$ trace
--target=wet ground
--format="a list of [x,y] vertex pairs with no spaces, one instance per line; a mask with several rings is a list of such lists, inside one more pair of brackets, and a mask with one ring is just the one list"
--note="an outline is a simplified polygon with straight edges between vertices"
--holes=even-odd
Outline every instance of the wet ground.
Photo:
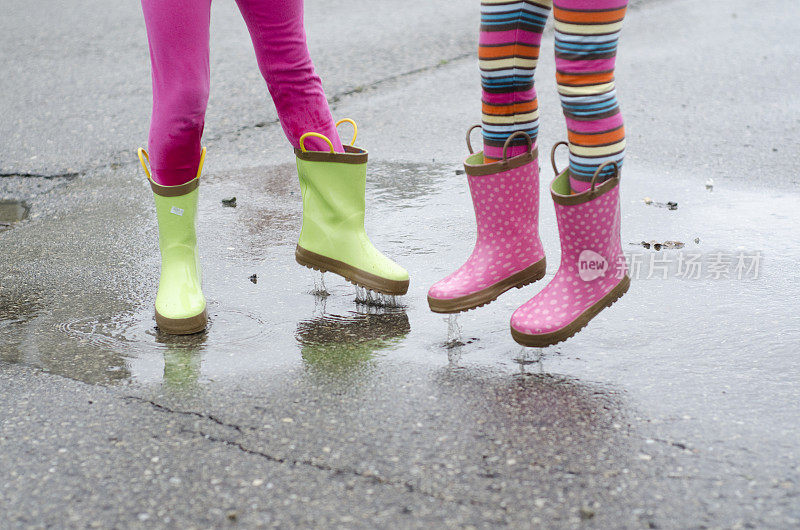
[[[144,140],[147,118],[132,137],[123,130],[86,144],[91,157],[44,149],[40,159],[28,140],[2,150],[0,226],[0,502],[12,526],[218,526],[226,524],[296,526],[650,527],[791,527],[800,525],[800,321],[797,314],[797,130],[800,123],[796,99],[785,99],[775,65],[798,64],[798,51],[781,43],[795,23],[776,23],[773,15],[797,8],[790,2],[776,2],[754,16],[744,2],[650,2],[632,9],[618,71],[631,145],[623,177],[623,238],[634,278],[630,292],[570,341],[543,350],[519,348],[507,332],[510,315],[555,273],[559,251],[554,216],[546,191],[552,172],[542,156],[542,234],[549,265],[546,279],[452,320],[427,310],[425,290],[469,255],[475,229],[464,176],[458,173],[464,130],[478,118],[476,66],[471,56],[473,8],[452,15],[453,34],[425,34],[442,45],[434,58],[410,49],[391,70],[378,52],[360,68],[347,61],[363,34],[346,37],[317,59],[338,116],[355,116],[370,156],[367,228],[376,245],[411,271],[411,289],[394,308],[365,303],[350,283],[297,266],[293,255],[302,212],[296,175],[279,128],[268,116],[254,126],[238,111],[252,96],[222,91],[210,109],[209,156],[201,193],[199,233],[211,325],[202,336],[172,337],[157,333],[152,316],[158,269],[157,234],[149,191],[129,147]],[[563,128],[552,84],[552,66],[543,61],[538,73],[544,154]],[[722,77],[736,100],[758,101],[769,122],[746,118],[736,135],[727,128],[729,105],[707,97]],[[231,5],[219,3],[214,13],[224,30],[237,19]],[[252,63],[219,64],[252,80]],[[767,85],[739,83],[742,64]],[[243,42],[225,38],[216,46],[234,54]],[[685,23],[715,17],[706,34]],[[320,21],[310,14],[310,35],[326,35]],[[740,45],[742,30],[753,36],[758,49]],[[676,69],[663,71],[665,42]],[[411,9],[405,26],[433,7]],[[146,93],[147,82],[136,82],[130,91]],[[348,78],[364,84],[360,91],[347,88]],[[115,29],[141,46],[135,32]],[[118,19],[137,15],[120,8]],[[342,68],[326,75],[330,62]],[[709,57],[696,59],[698,45]],[[222,204],[235,195],[236,208]]]
[[15,224],[27,218],[30,208],[24,201],[16,200],[0,200],[0,230],[7,230],[14,227]]

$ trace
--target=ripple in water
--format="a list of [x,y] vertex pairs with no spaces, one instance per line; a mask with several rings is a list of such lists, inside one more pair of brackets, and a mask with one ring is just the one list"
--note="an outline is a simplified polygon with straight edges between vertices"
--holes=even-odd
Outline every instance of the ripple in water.
[[162,353],[179,349],[200,352],[213,347],[215,351],[237,350],[245,343],[261,341],[268,328],[258,317],[240,310],[216,307],[214,303],[208,305],[209,319],[206,331],[198,334],[180,336],[163,333],[156,328],[152,308],[111,315],[103,315],[76,320],[57,325],[57,329],[85,344],[118,352],[131,356],[158,352]]

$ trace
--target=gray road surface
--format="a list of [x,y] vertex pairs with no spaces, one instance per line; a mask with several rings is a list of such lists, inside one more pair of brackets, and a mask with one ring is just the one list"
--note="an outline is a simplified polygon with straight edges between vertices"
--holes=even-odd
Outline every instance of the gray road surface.
[[[368,231],[379,246],[411,270],[413,284],[400,309],[373,308],[355,302],[352,286],[327,276],[328,298],[311,294],[320,274],[298,267],[292,258],[302,210],[291,154],[257,71],[246,31],[233,2],[215,1],[212,17],[212,92],[204,141],[209,150],[201,198],[200,238],[211,323],[206,335],[176,339],[156,333],[152,317],[158,268],[157,235],[150,195],[134,153],[146,140],[150,100],[147,45],[137,2],[10,2],[0,23],[4,75],[0,77],[0,199],[26,201],[30,217],[0,233],[0,527],[202,527],[217,526],[342,527],[786,528],[800,526],[800,319],[797,313],[800,135],[800,51],[795,44],[800,8],[794,0],[760,2],[668,0],[637,3],[630,10],[619,53],[618,81],[630,146],[623,181],[623,238],[637,277],[628,295],[569,342],[542,350],[520,349],[507,333],[510,314],[545,283],[507,294],[490,306],[459,316],[460,341],[448,342],[448,321],[426,309],[425,290],[469,255],[475,228],[464,177],[456,173],[464,153],[463,132],[480,117],[475,50],[478,4],[471,0],[307,2],[307,22],[312,52],[337,117],[351,116],[360,122],[359,143],[370,151]],[[566,135],[553,83],[552,34],[547,33],[538,74],[542,152]],[[559,261],[553,211],[545,192],[541,224],[551,278]],[[699,255],[699,279],[678,272],[678,261]],[[683,249],[647,250],[641,241],[681,241]],[[235,194],[238,208],[223,208],[220,200]],[[542,190],[552,176],[543,156]],[[679,204],[673,212],[643,198]],[[0,203],[0,216],[18,210]]]

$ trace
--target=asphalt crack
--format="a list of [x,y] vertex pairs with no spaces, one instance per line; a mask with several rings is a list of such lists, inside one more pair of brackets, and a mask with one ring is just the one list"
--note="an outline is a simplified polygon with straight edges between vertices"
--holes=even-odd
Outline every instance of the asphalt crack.
[[[332,111],[335,109],[338,103],[348,96],[359,94],[377,89],[381,86],[407,77],[426,72],[438,70],[456,61],[470,58],[476,55],[474,52],[466,52],[455,56],[439,60],[436,64],[431,64],[378,79],[372,82],[361,85],[335,93],[327,99]],[[229,136],[235,136],[243,132],[275,125],[279,125],[280,122],[278,118],[271,120],[258,122],[254,124],[246,125],[208,137],[207,141],[217,141]]]
[[695,450],[687,444],[685,443],[668,440],[657,438],[649,438],[654,441],[665,445],[677,448],[683,451],[688,451],[695,452]]
[[[508,508],[500,504],[491,503],[472,498],[468,499],[459,499],[421,488],[412,482],[404,480],[393,480],[375,473],[348,467],[338,467],[308,459],[296,459],[277,456],[248,447],[241,442],[209,434],[201,430],[196,431],[182,426],[181,432],[197,436],[214,443],[220,443],[249,455],[258,457],[282,465],[307,467],[337,475],[348,475],[368,481],[372,484],[404,488],[407,492],[420,495],[440,501],[462,505],[486,507],[500,510],[504,513],[508,513]],[[252,427],[244,427],[223,421],[215,416],[194,411],[187,411],[174,409],[147,399],[135,396],[124,396],[126,400],[136,401],[149,405],[159,412],[201,418],[244,435],[245,429],[252,432],[258,430]]]
[[448,65],[453,62],[464,59],[470,58],[476,55],[474,52],[470,51],[449,58],[441,59],[438,63],[425,66],[403,72],[382,78],[370,83],[363,85],[359,85],[351,89],[334,94],[332,98],[328,102],[332,105],[339,102],[342,98],[374,89],[384,84],[421,73],[438,70]]
[[205,414],[193,411],[185,411],[173,409],[153,401],[135,396],[124,396],[124,399],[136,401],[147,404],[160,411],[179,415],[199,417],[199,418],[208,420],[221,426],[232,429],[238,432],[242,433],[243,431],[241,427],[237,425],[225,422],[214,416],[209,414]]
[[341,468],[314,461],[279,457],[254,449],[247,447],[242,443],[218,437],[199,431],[184,429],[182,432],[198,435],[209,441],[226,445],[247,454],[265,459],[272,462],[284,465],[309,467],[336,475],[350,475],[365,480],[374,485],[391,486],[404,488],[409,493],[422,495],[429,498],[458,505],[481,506],[500,510],[504,513],[508,513],[508,508],[500,504],[489,503],[475,499],[461,499],[444,495],[421,488],[409,481],[393,480],[380,475],[362,471],[354,468]]
[[0,173],[0,178],[40,178],[49,180],[62,179],[71,180],[83,174],[79,172],[69,172],[54,174],[23,173],[8,172],[10,173]]
[[[426,72],[438,70],[456,61],[470,58],[475,56],[474,52],[470,51],[451,57],[442,59],[435,63],[387,76],[374,81],[335,93],[327,99],[332,110],[336,108],[337,103],[349,96],[373,90],[381,86],[407,77]],[[0,173],[0,177],[16,177],[70,180],[94,171],[108,168],[114,170],[140,163],[137,159],[130,159],[130,150],[126,149],[122,151],[112,151],[109,155],[110,162],[96,165],[77,172],[67,172],[55,174],[43,174],[19,172],[12,172]],[[210,143],[222,140],[229,137],[235,137],[244,132],[281,124],[278,118],[270,120],[264,120],[251,124],[245,125],[204,138],[205,142]]]

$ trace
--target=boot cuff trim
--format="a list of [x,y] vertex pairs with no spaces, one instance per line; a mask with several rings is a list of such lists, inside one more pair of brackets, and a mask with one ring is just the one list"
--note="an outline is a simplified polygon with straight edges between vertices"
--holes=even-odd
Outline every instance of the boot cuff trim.
[[164,197],[170,197],[183,196],[197,189],[199,185],[199,177],[186,183],[175,186],[165,186],[158,184],[151,179],[148,179],[154,194]]
[[579,194],[570,194],[569,179],[569,170],[565,169],[563,172],[555,177],[551,184],[551,196],[556,204],[569,206],[582,204],[591,201],[616,188],[620,181],[618,176],[610,179],[597,186],[593,189],[589,189]]
[[349,145],[344,146],[345,153],[312,151],[303,151],[295,147],[294,152],[297,158],[304,161],[344,163],[353,164],[367,164],[368,154],[366,150]]
[[465,159],[464,166],[466,174],[472,176],[485,176],[500,173],[526,165],[538,158],[538,147],[532,150],[517,156],[497,161],[498,162],[474,164],[469,161],[474,160],[483,160],[483,152],[472,154]]

